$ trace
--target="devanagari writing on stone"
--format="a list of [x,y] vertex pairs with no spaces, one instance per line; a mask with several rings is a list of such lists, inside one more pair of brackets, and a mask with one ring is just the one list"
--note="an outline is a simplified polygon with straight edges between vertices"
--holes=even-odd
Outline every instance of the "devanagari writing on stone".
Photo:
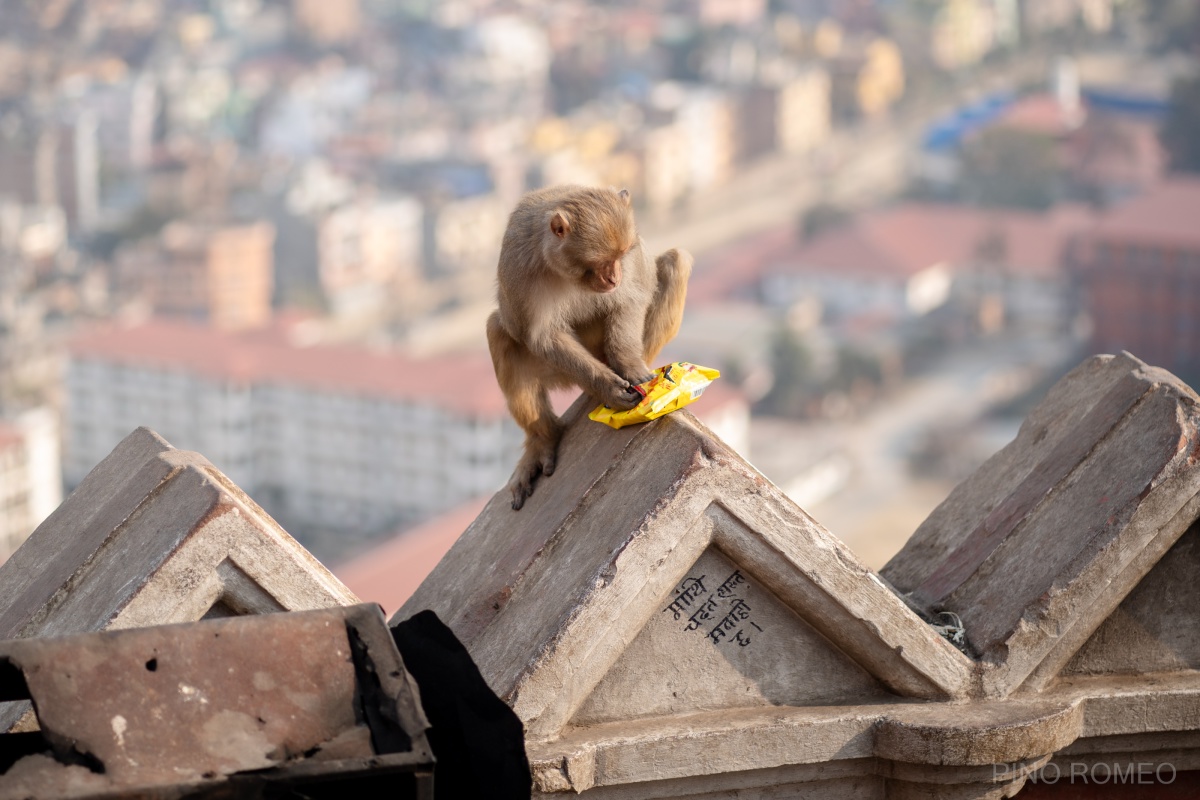
[[717,588],[717,595],[722,598],[732,597],[738,585],[745,582],[745,578],[740,572],[740,570],[736,570]]
[[702,621],[708,621],[715,617],[714,613],[718,607],[717,600],[714,596],[710,595],[707,601],[689,617],[689,625],[684,629],[689,631],[697,629],[700,625]]
[[738,599],[731,605],[729,614],[736,617],[739,620],[744,621],[749,619],[751,609],[743,600]]
[[735,570],[716,589],[705,596],[706,590],[704,582],[708,575],[686,578],[675,591],[676,595],[670,604],[662,612],[672,611],[674,620],[679,620],[691,609],[684,631],[688,632],[701,629],[703,623],[711,623],[715,618],[720,620],[707,631],[707,636],[714,645],[729,641],[746,648],[752,641],[742,624],[747,623],[760,633],[764,630],[751,619],[751,608],[744,598],[738,596],[740,588],[749,583],[739,570]]
[[673,620],[679,620],[684,609],[689,608],[694,600],[705,592],[703,581],[706,575],[702,575],[698,578],[690,577],[685,580],[676,591],[677,595],[674,599],[662,612],[673,611]]

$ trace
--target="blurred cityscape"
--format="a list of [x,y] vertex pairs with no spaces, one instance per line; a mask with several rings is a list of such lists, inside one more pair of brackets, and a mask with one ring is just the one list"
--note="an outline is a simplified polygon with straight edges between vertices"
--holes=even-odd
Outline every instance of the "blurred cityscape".
[[694,412],[873,567],[881,566],[952,486],[1013,436],[1027,406],[1085,353],[1125,350],[1200,384],[1200,175],[1200,28],[1194,0],[565,0],[0,0],[0,560],[6,558],[81,478],[139,424],[206,456],[325,562],[346,565],[346,583],[381,557],[371,548],[424,537],[449,544],[516,464],[521,434],[507,417],[486,350],[482,324],[493,307],[496,257],[509,210],[525,190],[562,182],[629,187],[650,249],[687,248],[698,258],[683,330],[664,356],[718,367],[725,374]]

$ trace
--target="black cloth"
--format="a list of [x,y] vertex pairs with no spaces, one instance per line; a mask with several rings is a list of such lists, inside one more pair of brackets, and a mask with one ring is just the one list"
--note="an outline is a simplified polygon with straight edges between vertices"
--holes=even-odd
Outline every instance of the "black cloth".
[[435,800],[528,800],[532,790],[531,774],[525,750],[523,725],[515,713],[489,687],[466,649],[451,630],[429,609],[391,627],[392,635],[406,667],[419,686],[420,699],[431,726],[427,734],[436,759],[434,778]]

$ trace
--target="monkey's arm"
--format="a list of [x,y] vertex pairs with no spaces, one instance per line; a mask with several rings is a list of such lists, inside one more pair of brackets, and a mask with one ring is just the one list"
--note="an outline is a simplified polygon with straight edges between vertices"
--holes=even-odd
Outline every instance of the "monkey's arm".
[[647,366],[643,358],[644,342],[645,312],[640,306],[627,306],[626,308],[613,314],[609,319],[605,334],[604,348],[608,364],[617,375],[636,385],[645,383],[654,377],[653,370]]
[[582,388],[595,396],[611,408],[622,410],[633,408],[642,398],[632,384],[597,359],[587,350],[574,333],[568,329],[547,326],[529,338],[528,346],[533,353],[546,361]]

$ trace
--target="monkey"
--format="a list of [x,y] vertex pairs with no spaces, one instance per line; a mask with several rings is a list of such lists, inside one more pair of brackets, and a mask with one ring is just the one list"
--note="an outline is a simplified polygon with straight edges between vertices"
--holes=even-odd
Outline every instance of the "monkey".
[[556,467],[557,449],[565,427],[550,407],[549,390],[576,385],[595,400],[619,411],[635,407],[643,397],[636,387],[652,379],[654,372],[648,365],[679,331],[693,259],[686,250],[670,249],[651,261],[635,224],[630,193],[624,189],[557,186],[530,192],[520,200],[510,216],[502,241],[497,270],[497,307],[486,323],[487,338],[496,375],[510,413],[525,433],[524,450],[507,486],[514,511],[522,508],[539,476],[551,477]]

